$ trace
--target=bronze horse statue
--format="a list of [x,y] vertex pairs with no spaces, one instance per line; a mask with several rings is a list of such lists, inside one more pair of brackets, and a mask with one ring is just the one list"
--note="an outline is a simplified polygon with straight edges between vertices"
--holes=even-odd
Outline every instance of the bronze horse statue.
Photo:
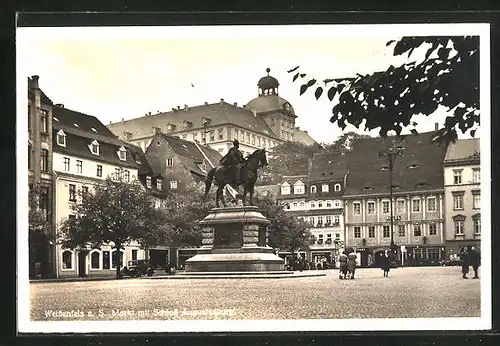
[[217,185],[216,198],[216,206],[219,207],[219,200],[221,200],[223,205],[227,207],[223,195],[223,189],[228,184],[233,184],[237,186],[243,185],[244,189],[242,201],[244,206],[247,193],[249,194],[249,199],[250,205],[254,205],[252,200],[254,191],[254,186],[257,180],[257,170],[260,168],[268,165],[265,149],[258,149],[248,156],[245,163],[248,173],[241,181],[235,182],[233,176],[228,176],[228,172],[231,168],[220,166],[212,168],[208,173],[205,183],[205,196],[207,196],[212,185],[213,180],[215,179],[215,185]]

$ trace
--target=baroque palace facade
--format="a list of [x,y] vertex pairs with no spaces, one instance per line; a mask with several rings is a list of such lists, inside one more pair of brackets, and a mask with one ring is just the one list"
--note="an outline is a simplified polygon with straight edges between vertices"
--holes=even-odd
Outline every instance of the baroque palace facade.
[[267,69],[268,75],[258,80],[258,96],[242,107],[236,103],[230,104],[221,99],[219,103],[199,105],[192,107],[187,106],[174,108],[169,112],[150,114],[137,118],[109,124],[108,127],[115,135],[140,147],[145,151],[151,143],[154,136],[160,133],[178,137],[182,139],[207,145],[224,156],[232,146],[232,141],[237,138],[240,143],[240,149],[245,156],[258,149],[271,149],[278,144],[288,141],[299,141],[310,145],[316,143],[305,131],[301,131],[295,124],[296,114],[291,104],[278,94],[279,81],[270,75]]

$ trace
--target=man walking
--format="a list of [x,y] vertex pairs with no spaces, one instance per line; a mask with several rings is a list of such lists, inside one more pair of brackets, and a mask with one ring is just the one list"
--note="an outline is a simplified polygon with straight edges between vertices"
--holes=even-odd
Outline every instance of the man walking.
[[468,252],[467,247],[464,246],[461,250],[459,254],[462,266],[462,275],[463,279],[468,279],[466,275],[467,275],[469,271],[470,261],[469,253]]
[[480,253],[474,248],[476,247],[472,247],[469,254],[470,263],[472,267],[474,272],[474,276],[473,279],[478,279],[478,269],[480,265]]

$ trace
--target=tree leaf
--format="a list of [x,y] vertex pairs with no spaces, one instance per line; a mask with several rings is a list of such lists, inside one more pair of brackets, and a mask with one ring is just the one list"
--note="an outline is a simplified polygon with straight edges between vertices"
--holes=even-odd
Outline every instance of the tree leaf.
[[416,129],[412,129],[410,130],[411,134],[416,135],[418,135],[418,131]]
[[303,84],[300,88],[300,95],[302,95],[307,91],[308,87],[308,85],[307,84]]
[[322,94],[323,93],[323,89],[322,87],[318,87],[315,92],[315,95],[316,99],[320,99],[319,98]]
[[316,80],[314,79],[312,79],[307,82],[307,86],[309,87],[315,84],[316,82]]
[[328,91],[328,97],[331,102],[335,96],[336,92],[337,94],[337,90],[333,85]]
[[299,76],[299,73],[296,73],[293,78],[292,82],[295,82]]
[[303,78],[307,75],[304,73],[303,73],[299,75],[301,76],[299,77]]
[[474,137],[475,137],[475,134],[476,130],[471,130],[470,133],[471,136]]
[[299,68],[299,65],[297,66],[296,67],[292,69],[287,71],[289,73],[291,73],[295,71]]
[[387,47],[395,42],[395,40],[391,40],[386,43],[386,47]]

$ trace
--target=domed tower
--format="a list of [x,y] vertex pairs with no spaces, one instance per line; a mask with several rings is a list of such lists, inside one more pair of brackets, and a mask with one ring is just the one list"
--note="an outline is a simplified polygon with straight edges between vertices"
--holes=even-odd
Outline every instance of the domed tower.
[[296,116],[293,108],[289,102],[279,96],[278,91],[279,83],[277,79],[269,75],[270,69],[266,68],[267,76],[262,77],[258,82],[258,97],[248,102],[245,108],[252,111],[257,116],[261,116],[278,138],[284,141],[294,141],[295,123]]

